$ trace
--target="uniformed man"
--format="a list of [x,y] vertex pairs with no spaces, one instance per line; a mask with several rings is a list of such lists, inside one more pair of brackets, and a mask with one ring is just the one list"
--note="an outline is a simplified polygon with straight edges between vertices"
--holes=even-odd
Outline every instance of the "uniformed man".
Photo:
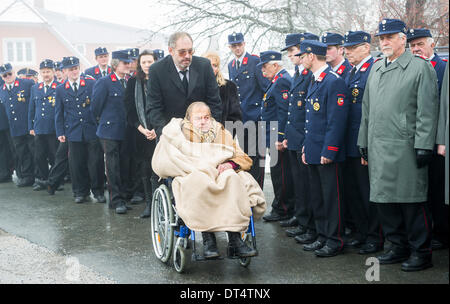
[[315,242],[304,246],[305,251],[314,251],[315,255],[321,257],[331,257],[342,253],[344,245],[343,238],[341,208],[342,201],[341,197],[342,189],[341,166],[345,159],[345,135],[349,104],[347,88],[343,79],[330,68],[326,63],[327,45],[318,41],[304,40],[300,46],[300,55],[304,67],[313,73],[312,80],[306,97],[305,138],[302,151],[302,162],[308,166],[310,189],[310,198],[318,236]]
[[[40,72],[43,82],[34,85],[31,89],[31,95],[28,113],[28,128],[31,135],[34,136],[36,178],[42,181],[47,181],[49,172],[49,163],[52,167],[54,164],[56,151],[58,144],[56,137],[55,124],[55,99],[57,83],[54,78],[54,64],[52,60],[46,59],[40,63]],[[37,183],[32,189],[36,191],[44,189],[41,184]]]
[[377,203],[378,213],[386,238],[392,243],[392,247],[384,254],[377,257],[381,265],[404,262],[400,268],[404,271],[418,271],[432,266],[430,214],[426,203],[428,186],[427,166],[431,160],[435,143],[436,129],[438,114],[438,88],[436,74],[431,64],[421,57],[413,55],[406,47],[406,26],[403,21],[394,19],[383,19],[379,25],[379,35],[380,48],[386,58],[375,62],[367,81],[363,98],[362,115],[358,141],[362,156],[369,163],[370,201]]
[[305,38],[304,34],[288,34],[285,41],[286,46],[282,51],[287,51],[288,56],[295,67],[295,74],[293,78],[289,94],[289,104],[287,122],[285,129],[285,137],[283,145],[290,160],[293,185],[295,196],[295,215],[290,219],[280,222],[281,227],[295,227],[286,231],[287,235],[291,237],[298,237],[303,244],[314,241],[315,231],[315,226],[309,204],[309,197],[308,174],[306,166],[301,162],[301,152],[304,140],[305,114],[305,98],[307,93],[307,89],[311,81],[312,73],[303,67],[300,57],[295,55],[300,52],[300,44]]
[[126,115],[125,100],[124,102],[126,83],[125,76],[129,74],[130,64],[132,61],[128,56],[128,50],[112,51],[112,59],[111,63],[113,71],[109,76],[98,80],[94,87],[92,106],[92,112],[94,116],[99,122],[96,134],[100,138],[105,155],[106,170],[110,195],[109,208],[114,209],[117,214],[123,214],[127,212],[127,208],[126,204],[122,179],[122,170],[124,159],[123,154],[126,148],[124,142],[127,122]]
[[30,79],[34,81],[34,83],[37,83],[38,81],[38,72],[30,68],[22,68],[24,69],[20,69],[17,73],[18,78],[23,79]]
[[444,73],[442,91],[441,90],[440,103],[439,113],[438,128],[436,138],[436,142],[438,146],[437,150],[438,154],[445,157],[445,203],[448,209],[449,201],[449,148],[448,150],[449,142],[449,92],[448,88],[449,84],[449,66],[447,65]]
[[[243,34],[234,32],[228,36],[228,41],[229,47],[235,58],[228,64],[229,79],[236,84],[242,112],[242,121],[245,125],[254,123],[256,132],[256,139],[253,134],[248,134],[248,130],[244,128],[244,141],[243,146],[244,152],[252,158],[253,163],[250,172],[262,188],[264,181],[264,165],[260,164],[264,162],[265,155],[260,155],[257,148],[250,143],[255,142],[257,145],[260,141],[259,130],[257,122],[261,120],[261,103],[264,93],[271,82],[263,76],[261,69],[256,66],[261,60],[255,55],[251,55],[245,51],[246,45]],[[252,155],[254,147],[257,155]]]
[[327,50],[326,61],[330,66],[335,73],[337,73],[341,77],[345,79],[346,74],[350,71],[351,67],[350,63],[348,61],[344,56],[344,49],[342,45],[344,44],[344,38],[341,34],[326,32],[321,38],[321,42],[327,45]]
[[80,66],[78,57],[72,57],[63,58],[63,68],[67,74],[68,78],[64,83],[56,88],[55,117],[56,134],[60,142],[68,142],[70,169],[71,167],[72,188],[76,203],[82,203],[86,201],[91,191],[98,202],[105,203],[103,178],[104,170],[101,163],[100,154],[101,146],[95,133],[96,129],[96,123],[90,110],[92,97],[92,90],[95,82],[94,78],[88,76],[84,77],[80,77]]
[[[429,179],[428,200],[433,222],[433,229],[432,250],[448,248],[448,207],[444,204],[445,190],[445,158],[437,153],[435,148],[433,158],[429,166],[428,179]],[[446,62],[433,52],[435,44],[429,29],[410,29],[407,33],[407,40],[409,43],[411,52],[416,55],[422,56],[428,59],[433,66],[437,75],[439,91],[441,91],[443,77],[446,65]]]
[[157,49],[153,50],[153,52],[156,56],[158,61],[159,60],[164,58],[164,51],[160,49]]
[[17,175],[19,179],[17,186],[21,187],[32,186],[34,183],[34,169],[33,156],[34,152],[33,141],[33,137],[28,132],[28,109],[31,86],[35,83],[31,80],[27,79],[20,79],[15,77],[11,64],[7,63],[0,67],[0,72],[5,82],[4,86],[0,91],[0,99],[3,104],[7,114],[9,123],[11,136],[16,153],[16,162],[15,166]]
[[100,48],[95,49],[95,60],[96,60],[98,64],[85,70],[85,75],[89,75],[97,80],[102,77],[104,77],[110,74],[111,72],[111,68],[108,64],[109,60],[109,53],[106,48],[102,47],[98,47]]
[[346,33],[344,37],[345,41],[344,46],[347,58],[353,67],[347,75],[345,79],[350,95],[350,105],[348,123],[346,137],[346,145],[347,157],[344,169],[344,190],[346,197],[347,209],[353,220],[356,228],[353,238],[345,245],[358,248],[362,247],[359,251],[360,254],[371,254],[382,250],[384,242],[378,218],[376,206],[369,202],[369,180],[367,164],[361,164],[361,155],[357,146],[357,142],[361,118],[361,113],[362,99],[368,75],[372,67],[374,60],[370,52],[370,47],[371,37],[369,33],[361,31],[351,31]]
[[131,77],[135,76],[137,67],[137,60],[139,56],[139,48],[131,48],[126,50],[128,51],[128,56],[132,61],[130,65],[130,71],[126,78],[127,80]]
[[[271,82],[266,90],[262,100],[261,111],[261,119],[265,122],[266,138],[266,148],[275,147],[277,155],[271,154],[272,159],[276,158],[276,162],[270,169],[272,183],[275,197],[272,203],[272,211],[262,218],[266,221],[279,221],[288,219],[293,216],[295,200],[293,191],[289,160],[288,156],[282,143],[285,138],[285,129],[288,115],[289,97],[289,92],[292,81],[291,77],[282,66],[282,54],[274,51],[268,51],[260,53],[261,61],[257,66]],[[269,124],[275,121],[278,125],[278,133],[274,136],[273,132],[276,131]],[[271,142],[272,138],[276,138],[275,142]],[[270,149],[270,153],[275,150]]]
[[63,83],[65,80],[64,74],[62,70],[62,62],[60,61],[56,61],[58,62],[54,62],[55,77],[57,82],[59,83]]
[[[4,106],[0,98],[0,183],[9,182],[12,180],[11,176],[14,168],[13,161],[14,160],[11,148],[12,148],[9,126],[8,119]],[[0,90],[2,90],[5,83],[3,79],[3,75],[6,79],[8,73],[0,73]]]

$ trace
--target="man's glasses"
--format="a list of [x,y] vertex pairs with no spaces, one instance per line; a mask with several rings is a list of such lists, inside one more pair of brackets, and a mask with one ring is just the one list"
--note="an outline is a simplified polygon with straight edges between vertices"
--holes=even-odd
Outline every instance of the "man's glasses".
[[190,55],[194,54],[195,50],[193,49],[180,49],[182,50],[177,50],[179,56],[184,56],[188,53]]
[[2,74],[2,77],[5,78],[12,75],[12,72],[8,72],[4,74]]

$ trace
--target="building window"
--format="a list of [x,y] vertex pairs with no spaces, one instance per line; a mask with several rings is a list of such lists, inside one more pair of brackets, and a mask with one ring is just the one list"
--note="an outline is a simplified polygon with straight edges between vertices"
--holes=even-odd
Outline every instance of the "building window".
[[79,44],[75,45],[75,48],[83,55],[87,54],[86,53],[86,48],[85,44]]
[[33,38],[4,38],[3,41],[3,53],[4,55],[3,62],[8,62],[14,65],[16,64],[23,65],[35,65],[35,42]]

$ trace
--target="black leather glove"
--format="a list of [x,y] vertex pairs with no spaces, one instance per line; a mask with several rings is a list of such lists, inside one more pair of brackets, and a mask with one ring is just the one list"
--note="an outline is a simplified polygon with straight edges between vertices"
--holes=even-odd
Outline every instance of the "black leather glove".
[[368,150],[367,148],[363,148],[359,147],[359,150],[362,158],[367,162],[368,162]]
[[432,160],[433,152],[432,150],[416,149],[416,157],[417,167],[420,168],[427,166],[431,161]]

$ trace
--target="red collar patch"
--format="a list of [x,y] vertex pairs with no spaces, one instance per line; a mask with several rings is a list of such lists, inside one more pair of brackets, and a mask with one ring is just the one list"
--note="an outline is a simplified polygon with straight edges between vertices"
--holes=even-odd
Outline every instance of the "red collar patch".
[[442,59],[442,61],[447,62],[448,62],[448,59]]
[[232,65],[232,67],[235,67],[235,61],[237,60],[233,60]]
[[111,68],[109,66],[107,71],[109,75],[111,72]]
[[307,75],[308,74],[308,70],[306,69],[305,68],[302,72],[302,75]]
[[365,72],[370,65],[371,64],[367,62],[365,63],[364,63],[360,69],[361,72]]
[[435,67],[437,63],[436,61],[430,61],[433,67]]
[[44,84],[42,83],[41,82],[38,88],[40,90],[43,88]]
[[324,73],[323,71],[319,76],[317,80],[315,81],[320,82],[321,82],[326,75],[325,71]]
[[68,80],[67,82],[66,80],[65,89],[69,89],[70,88],[70,84]]
[[98,74],[100,73],[100,70],[97,66],[95,69],[95,72],[93,73]]
[[272,83],[275,83],[276,82],[278,78],[282,78],[283,76],[283,74],[279,73],[281,74],[276,75],[272,81]]
[[340,75],[342,75],[342,74],[344,71],[346,67],[343,65],[341,65],[339,69],[338,69],[336,73]]
[[16,80],[14,84],[15,87],[18,87],[19,85],[19,80]]
[[55,82],[53,82],[52,87],[54,90],[57,86],[57,83]]
[[244,65],[246,65],[248,62],[248,57],[244,57],[242,63]]
[[80,87],[83,86],[87,85],[86,84],[84,79],[80,79]]
[[117,78],[115,74],[111,74],[110,77],[113,82],[116,82],[117,80]]

